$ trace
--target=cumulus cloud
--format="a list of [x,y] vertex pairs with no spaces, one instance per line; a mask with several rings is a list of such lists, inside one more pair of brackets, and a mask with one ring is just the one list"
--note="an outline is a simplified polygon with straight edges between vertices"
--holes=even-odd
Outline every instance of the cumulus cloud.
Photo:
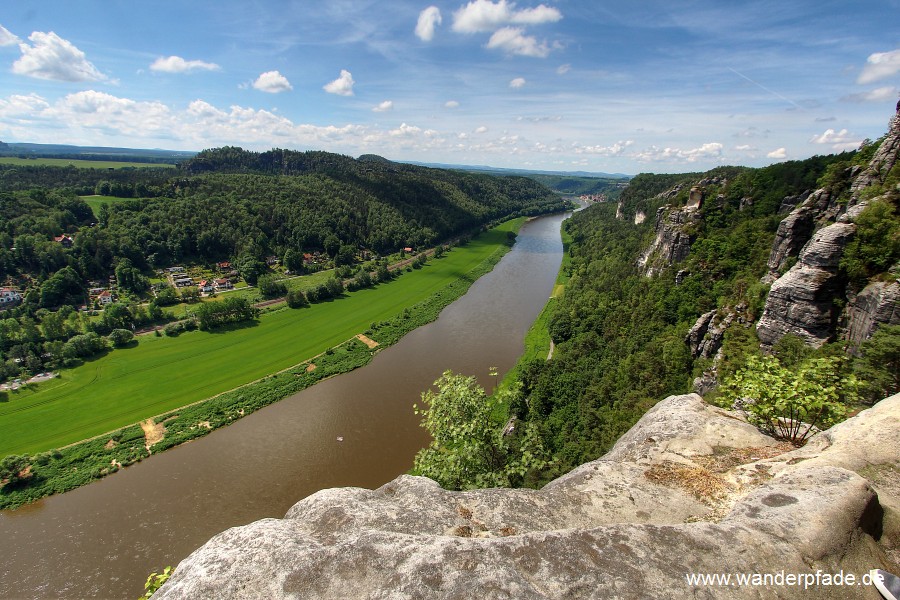
[[221,70],[220,66],[214,63],[211,63],[200,60],[186,60],[181,57],[173,56],[157,58],[150,66],[151,71],[174,73],[185,73],[204,70],[209,71],[216,71]]
[[42,97],[34,93],[27,95],[13,95],[6,99],[0,99],[0,118],[22,118],[29,119],[36,116],[40,116],[41,112],[49,108],[50,104]]
[[620,140],[610,146],[601,146],[597,145],[591,146],[586,146],[576,145],[574,148],[575,152],[579,154],[590,154],[610,157],[622,155],[626,149],[634,144],[634,140]]
[[342,69],[339,77],[335,80],[322,87],[326,92],[343,96],[350,96],[354,95],[353,91],[353,87],[355,83],[350,72],[346,70]]
[[454,108],[458,108],[460,105],[459,101],[453,100],[449,100],[443,105],[447,108],[453,109]]
[[430,6],[420,12],[415,30],[415,35],[424,41],[431,41],[434,36],[436,26],[442,23],[441,11],[435,6]]
[[526,83],[525,79],[521,77],[517,77],[509,82],[509,87],[514,89],[518,89],[523,87]]
[[407,137],[412,136],[421,132],[421,128],[411,125],[407,125],[404,121],[399,128],[391,130],[387,133],[391,136],[396,137]]
[[863,103],[864,102],[876,102],[893,101],[900,95],[900,91],[897,87],[891,86],[885,86],[868,91],[849,95],[841,98],[842,101]]
[[839,131],[829,128],[822,134],[817,136],[813,136],[809,141],[816,144],[830,145],[835,150],[840,151],[856,149],[861,144],[861,140],[854,135],[849,133],[847,129],[843,129]]
[[16,44],[20,42],[19,38],[10,32],[4,27],[0,24],[0,47],[4,46],[8,46]]
[[273,94],[293,90],[292,86],[286,77],[276,70],[264,72],[252,83],[252,87],[260,91]]
[[14,73],[40,79],[75,82],[88,81],[102,81],[108,79],[92,63],[87,60],[85,54],[70,42],[60,37],[52,31],[48,33],[35,31],[28,38],[32,44],[21,42],[19,46],[22,56],[12,64],[12,69]]
[[473,0],[453,13],[453,30],[462,33],[471,33],[492,31],[506,25],[536,25],[546,23],[556,22],[563,18],[559,9],[542,4],[534,8],[516,10],[516,3],[500,0],[495,3],[488,0]]
[[767,157],[772,159],[781,160],[787,159],[787,153],[786,148],[781,147],[768,153]]
[[520,27],[504,27],[493,33],[487,44],[487,48],[492,49],[500,49],[508,54],[542,58],[548,57],[552,49],[547,45],[546,41],[539,43],[535,37],[524,34],[524,29]]
[[374,112],[385,112],[389,111],[393,109],[393,102],[389,100],[385,100],[376,106],[371,110]]
[[474,131],[474,133],[479,134],[485,133],[488,131],[488,127],[484,126],[478,126]]
[[856,82],[863,85],[884,79],[900,72],[900,49],[881,53],[873,53],[868,57],[866,65],[861,72]]
[[701,144],[700,148],[684,149],[668,147],[664,148],[659,148],[655,146],[634,155],[637,160],[645,162],[649,161],[658,162],[662,161],[675,162],[684,162],[691,163],[706,159],[720,159],[722,155],[723,144],[716,142]]

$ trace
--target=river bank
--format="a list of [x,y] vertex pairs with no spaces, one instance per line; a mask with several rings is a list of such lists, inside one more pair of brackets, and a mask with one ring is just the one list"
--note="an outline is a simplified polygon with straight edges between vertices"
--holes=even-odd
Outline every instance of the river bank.
[[205,435],[261,408],[335,375],[348,372],[369,363],[377,352],[392,345],[409,332],[436,319],[442,309],[464,294],[475,281],[493,268],[510,249],[503,241],[506,231],[517,232],[525,219],[519,218],[490,230],[498,234],[495,250],[475,267],[431,294],[424,300],[406,308],[386,320],[357,325],[365,337],[376,344],[364,343],[357,335],[301,362],[238,387],[202,400],[164,412],[134,424],[79,442],[38,454],[30,462],[30,469],[20,481],[0,486],[0,509],[12,509],[43,497],[68,491],[108,475],[157,453]]

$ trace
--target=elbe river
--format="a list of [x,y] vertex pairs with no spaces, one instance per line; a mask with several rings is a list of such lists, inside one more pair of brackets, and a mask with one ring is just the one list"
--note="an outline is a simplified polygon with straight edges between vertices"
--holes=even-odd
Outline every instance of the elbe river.
[[263,518],[282,517],[293,504],[320,489],[347,486],[375,488],[410,470],[416,452],[430,442],[412,407],[444,370],[475,376],[489,390],[497,380],[487,374],[492,366],[502,374],[512,367],[523,350],[523,337],[550,296],[562,256],[560,226],[567,213],[536,218],[523,226],[513,248],[492,271],[473,284],[467,294],[443,310],[437,320],[410,333],[394,346],[381,351],[368,366],[320,383],[190,443],[174,448],[84,487],[11,511],[0,512],[0,598],[138,598],[149,573],[177,563],[220,531]]

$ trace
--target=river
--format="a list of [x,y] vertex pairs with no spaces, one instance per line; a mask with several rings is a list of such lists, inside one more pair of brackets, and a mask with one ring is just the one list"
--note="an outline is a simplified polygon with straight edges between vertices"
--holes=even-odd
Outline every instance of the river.
[[267,517],[282,517],[293,504],[320,489],[339,486],[378,487],[410,469],[416,452],[430,441],[411,407],[445,369],[474,376],[488,389],[496,380],[488,375],[490,366],[505,374],[521,354],[523,337],[550,295],[563,253],[559,230],[564,214],[540,217],[523,225],[514,247],[491,272],[474,283],[467,294],[443,310],[439,319],[408,334],[399,343],[379,353],[368,366],[323,382],[250,415],[203,438],[165,452],[84,487],[11,511],[0,512],[0,598],[138,598],[148,573],[175,564],[220,531]]

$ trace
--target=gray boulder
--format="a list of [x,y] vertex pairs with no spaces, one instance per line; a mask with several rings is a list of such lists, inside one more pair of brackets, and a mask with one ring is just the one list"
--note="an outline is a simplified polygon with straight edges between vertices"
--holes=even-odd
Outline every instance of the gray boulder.
[[266,519],[221,533],[184,560],[153,598],[733,598],[877,598],[873,589],[864,587],[722,587],[687,579],[693,574],[854,572],[860,576],[870,568],[898,569],[890,554],[898,546],[896,514],[889,492],[887,508],[879,501],[881,490],[862,475],[897,464],[900,455],[895,436],[900,415],[900,395],[887,400],[847,422],[817,436],[805,448],[794,451],[759,433],[737,414],[707,405],[698,395],[671,396],[646,414],[604,458],[585,464],[539,490],[498,489],[450,492],[423,478],[402,476],[374,491],[355,488],[323,490],[297,503],[283,519]]

